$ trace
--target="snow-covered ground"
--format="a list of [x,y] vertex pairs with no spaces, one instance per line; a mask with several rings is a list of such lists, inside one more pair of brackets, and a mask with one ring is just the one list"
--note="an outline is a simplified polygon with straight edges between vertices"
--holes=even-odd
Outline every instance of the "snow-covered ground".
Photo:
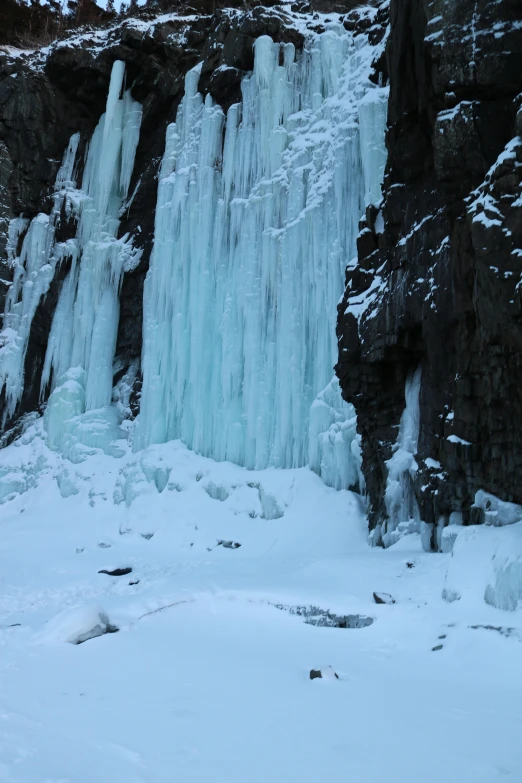
[[[8,783],[310,783],[491,783],[522,778],[522,683],[521,670],[522,612],[497,610],[483,601],[489,571],[473,551],[491,552],[492,541],[509,535],[513,546],[522,538],[522,527],[459,529],[471,546],[454,546],[454,554],[424,554],[417,535],[408,535],[388,550],[369,548],[364,508],[356,495],[329,489],[309,469],[252,471],[202,458],[176,442],[116,458],[97,453],[73,466],[45,447],[37,423],[19,442],[0,453],[0,467],[10,465],[29,478],[27,490],[0,505],[0,781]],[[310,625],[290,608],[311,606],[339,615],[372,618],[374,623],[360,629]],[[107,621],[120,630],[76,645],[67,641]],[[339,676],[310,680],[310,670],[330,666]],[[391,593],[396,603],[376,605],[373,591]],[[114,577],[98,571],[132,567],[128,575]],[[240,543],[240,548],[217,546],[218,541]]]

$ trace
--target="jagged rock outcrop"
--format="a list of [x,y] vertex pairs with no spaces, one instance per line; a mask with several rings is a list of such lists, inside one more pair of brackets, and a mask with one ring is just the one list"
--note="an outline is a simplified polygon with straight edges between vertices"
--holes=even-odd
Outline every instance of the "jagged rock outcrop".
[[505,500],[521,503],[522,433],[522,306],[520,282],[522,260],[522,15],[518,0],[462,0],[458,4],[434,0],[392,0],[387,62],[390,84],[388,154],[384,201],[381,211],[369,208],[358,242],[359,263],[348,268],[346,292],[338,316],[339,358],[337,369],[345,399],[355,403],[362,440],[363,467],[370,504],[370,525],[378,542],[388,526],[385,499],[387,470],[405,401],[405,381],[416,367],[422,367],[418,469],[412,481],[421,519],[431,527],[424,530],[433,548],[438,546],[436,531],[451,520],[482,522],[482,509],[473,506],[476,491],[481,488]]

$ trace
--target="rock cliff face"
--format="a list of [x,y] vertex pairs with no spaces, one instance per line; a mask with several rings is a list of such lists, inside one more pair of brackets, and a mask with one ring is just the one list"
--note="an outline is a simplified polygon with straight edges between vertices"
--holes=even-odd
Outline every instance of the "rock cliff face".
[[370,525],[378,541],[389,525],[384,493],[388,474],[386,462],[391,456],[405,402],[405,380],[417,367],[421,367],[420,424],[416,472],[411,480],[428,543],[435,549],[439,543],[437,533],[449,521],[482,522],[483,510],[473,505],[476,491],[482,488],[506,501],[522,502],[522,486],[519,479],[522,463],[522,302],[521,298],[522,238],[522,14],[518,0],[463,0],[457,4],[438,0],[392,0],[387,62],[390,84],[388,158],[383,211],[368,210],[358,242],[359,265],[348,268],[346,293],[338,315],[339,361],[336,368],[345,398],[356,405],[363,450],[363,467],[370,504]]

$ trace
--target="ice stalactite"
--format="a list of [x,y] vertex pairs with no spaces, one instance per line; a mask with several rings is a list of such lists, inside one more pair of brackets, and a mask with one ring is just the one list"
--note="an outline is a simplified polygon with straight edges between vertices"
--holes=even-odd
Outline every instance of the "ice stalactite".
[[419,532],[421,520],[413,485],[418,466],[416,459],[418,444],[420,420],[420,406],[421,368],[419,367],[407,377],[405,388],[405,408],[400,421],[398,436],[391,458],[387,461],[388,475],[385,496],[385,502],[388,518],[381,528],[373,532],[374,543],[381,543],[386,547],[395,543],[402,534],[410,532]]
[[[128,89],[120,99],[126,65],[117,60],[113,66],[106,108],[95,130],[89,145],[81,189],[68,196],[72,213],[78,220],[78,227],[71,258],[71,268],[62,286],[51,329],[42,377],[42,391],[50,384],[54,387],[46,413],[46,425],[50,443],[56,448],[65,448],[64,437],[70,444],[71,424],[66,425],[74,408],[74,416],[110,406],[112,396],[113,365],[119,317],[119,292],[123,272],[133,266],[140,258],[128,235],[117,238],[121,209],[127,197],[141,125],[141,105],[133,100]],[[110,412],[106,412],[106,430],[111,432],[118,423]],[[96,427],[105,428],[99,415]]]
[[364,176],[365,200],[365,206],[372,204],[378,206],[383,198],[381,190],[386,162],[387,152],[384,142],[384,129],[386,125],[387,116],[388,88],[380,88],[373,90],[369,90],[360,102],[358,111],[361,140],[362,163]]
[[[184,97],[175,123],[168,128],[158,192],[154,246],[144,294],[143,393],[135,448],[176,438],[205,455],[254,468],[310,465],[334,486],[347,487],[357,482],[358,465],[349,445],[355,436],[354,409],[342,401],[336,380],[331,381],[336,355],[335,320],[347,261],[355,255],[358,224],[366,202],[380,198],[384,145],[386,92],[368,81],[374,52],[362,36],[355,37],[333,22],[324,34],[313,37],[297,57],[292,44],[278,45],[265,35],[256,41],[254,71],[242,81],[242,103],[231,107],[226,118],[221,108],[197,93],[198,67],[187,73]],[[370,162],[380,137],[379,164]]]
[[336,378],[332,380],[313,402],[310,410],[309,421],[309,466],[322,477],[326,484],[337,489],[349,488],[363,490],[364,480],[361,469],[360,439],[356,430],[357,424],[355,410],[343,401],[339,384]]
[[[65,199],[75,186],[72,178],[80,135],[75,133],[71,138],[56,178],[51,211],[49,215],[41,213],[30,221],[22,216],[11,220],[7,246],[8,263],[13,269],[13,280],[6,296],[3,327],[0,337],[0,388],[5,394],[4,420],[13,415],[22,393],[24,384],[24,364],[32,323],[38,304],[49,288],[57,265],[68,252],[67,243],[55,243],[56,226]],[[16,247],[26,231],[19,257]]]

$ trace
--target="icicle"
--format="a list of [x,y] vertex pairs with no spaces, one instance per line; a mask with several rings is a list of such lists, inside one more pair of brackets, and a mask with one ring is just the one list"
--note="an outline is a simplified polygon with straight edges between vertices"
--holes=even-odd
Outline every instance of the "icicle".
[[398,437],[392,457],[387,461],[388,475],[385,497],[385,503],[388,517],[381,534],[383,546],[387,547],[396,542],[401,534],[420,531],[420,515],[412,484],[418,466],[415,458],[418,446],[420,415],[419,401],[421,381],[421,366],[408,376],[405,387],[405,408],[400,421]]
[[10,267],[14,267],[17,260],[17,250],[20,237],[24,234],[30,223],[29,218],[19,217],[10,220],[8,230],[8,236],[6,249],[7,253],[7,262]]
[[142,116],[142,108],[141,104],[131,98],[130,91],[126,91],[123,98],[124,104],[124,121],[122,147],[121,162],[120,185],[120,191],[127,195],[134,166],[134,159],[139,138]]
[[[7,248],[9,264],[14,268],[13,281],[6,296],[3,328],[0,334],[0,390],[4,389],[6,401],[2,423],[13,414],[22,394],[24,381],[24,363],[33,319],[40,300],[47,292],[54,275],[56,265],[63,256],[62,244],[55,245],[55,227],[68,192],[75,187],[72,176],[80,135],[75,133],[71,138],[55,181],[53,204],[50,215],[40,213],[30,222],[22,217],[11,221]],[[16,256],[17,248],[20,237],[27,228],[20,255]]]
[[309,439],[309,467],[321,476],[326,484],[337,489],[353,488],[357,491],[362,489],[363,483],[361,468],[362,463],[357,435],[355,410],[342,400],[340,386],[335,376],[328,386],[321,392],[313,403],[310,410]]
[[387,153],[383,142],[387,118],[387,105],[389,88],[378,88],[368,91],[359,106],[359,118],[361,137],[361,148],[365,187],[365,204],[379,205],[382,199],[381,187],[383,179]]
[[128,90],[120,100],[125,68],[124,62],[116,61],[113,66],[105,114],[101,118],[89,144],[81,190],[75,197],[73,207],[79,219],[75,252],[71,269],[63,285],[54,317],[42,377],[42,390],[63,376],[70,367],[80,367],[84,372],[84,403],[86,411],[110,405],[112,396],[112,370],[119,316],[119,290],[123,272],[139,259],[127,235],[117,240],[120,210],[127,196],[139,137],[142,112],[140,104],[133,100]]
[[41,381],[41,390],[47,389],[51,378],[52,368],[57,378],[61,377],[68,369],[72,348],[74,303],[78,276],[77,259],[77,247],[74,242],[70,253],[72,260],[71,268],[62,285],[54,315],[49,336]]
[[[377,90],[369,81],[373,50],[336,24],[327,32],[310,40],[298,58],[291,43],[281,47],[265,35],[256,41],[254,71],[242,80],[242,103],[229,108],[223,145],[223,114],[220,108],[198,94],[199,67],[188,73],[176,123],[169,127],[159,182],[154,245],[144,296],[143,392],[135,448],[177,437],[205,455],[255,468],[311,464],[333,486],[346,487],[357,483],[359,462],[350,445],[355,436],[354,409],[342,401],[336,381],[330,381],[336,356],[335,320],[337,303],[343,291],[345,263],[356,254],[355,242],[367,192],[375,195],[381,168],[362,167],[358,107],[366,92]],[[372,144],[385,157],[384,127],[373,121],[362,154],[368,158]],[[313,401],[324,388],[324,392],[310,413]],[[361,122],[368,124],[364,109]]]

